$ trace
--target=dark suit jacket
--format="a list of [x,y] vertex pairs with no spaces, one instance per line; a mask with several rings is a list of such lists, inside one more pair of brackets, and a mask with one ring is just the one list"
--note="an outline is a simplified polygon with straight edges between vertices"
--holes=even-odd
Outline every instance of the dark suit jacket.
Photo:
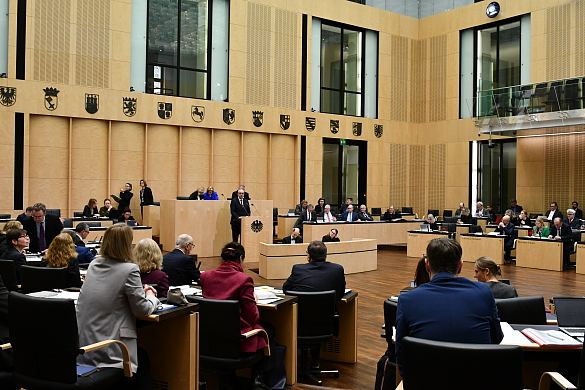
[[[580,219],[580,220],[583,219],[583,211],[580,209],[575,209],[575,218]],[[18,220],[18,217],[17,218]]]
[[[563,214],[558,210],[559,209],[555,210],[553,217],[549,220],[552,222],[553,222],[555,218],[559,218],[563,219]],[[547,219],[550,212],[550,211],[547,211],[545,214],[545,216]],[[552,226],[552,223],[551,224]]]
[[358,216],[359,220],[366,221],[373,221],[373,217],[367,212],[358,212]]
[[[60,233],[63,228],[63,225],[58,217],[52,214],[45,214],[45,239],[46,245],[45,249],[49,247],[53,239]],[[28,217],[23,223],[23,227],[27,232],[30,239],[29,248],[31,252],[35,253],[40,251],[39,244],[39,239],[37,235],[37,230],[35,221],[32,217]]]
[[[563,223],[560,230],[560,236],[562,240],[572,240],[572,231],[570,227],[565,223]],[[553,238],[558,235],[557,234],[558,229],[557,228],[554,224],[551,224],[550,229],[550,234]]]
[[317,221],[317,215],[315,211],[313,210],[310,214],[310,220],[308,217],[307,212],[305,209],[299,216],[294,226],[295,228],[299,228],[302,232],[303,222],[312,222]]
[[[338,221],[347,221],[348,217],[348,214],[347,209],[342,215],[341,219],[338,219]],[[351,219],[353,221],[357,221],[358,219],[358,213],[354,211],[352,214]]]
[[568,225],[571,229],[580,229],[582,224],[580,219],[576,218],[573,218],[572,222],[570,224],[568,218],[563,219],[563,223]]
[[0,259],[7,260],[13,260],[16,266],[27,265],[26,255],[22,253],[17,250],[13,247],[10,247],[0,258]]
[[27,218],[29,217],[25,214],[27,213],[22,213],[17,216],[16,220],[22,223],[23,223],[26,218]]
[[298,215],[302,214],[304,211],[306,214],[306,208],[303,208],[300,203],[295,206],[295,214]]
[[[238,190],[237,190],[233,192],[232,191],[231,199],[238,199]],[[244,192],[244,199],[250,200],[249,194],[250,193]]]
[[323,242],[340,242],[340,241],[339,237],[331,238],[329,234],[326,235],[322,237],[322,239]]
[[495,282],[490,281],[486,283],[492,292],[495,299],[501,299],[514,298],[518,296],[516,289],[512,286],[499,281]]
[[514,240],[515,236],[515,228],[514,224],[510,222],[509,224],[503,227],[498,226],[495,230],[496,232],[509,236],[504,239],[504,245],[506,250],[510,250],[513,245]]
[[293,266],[291,274],[282,287],[284,291],[292,291],[311,292],[335,290],[337,300],[341,299],[344,294],[346,285],[343,266],[325,261],[315,261],[310,263],[298,264]]
[[199,195],[198,191],[194,191],[189,197],[189,200],[204,200],[203,195]]
[[[284,237],[282,241],[282,244],[291,244],[292,242],[292,238],[289,234],[289,236]],[[296,244],[303,243],[303,239],[302,236],[298,236],[297,238],[296,236],[295,242]]]
[[239,198],[231,200],[230,206],[231,218],[231,223],[239,223],[239,217],[246,216],[250,216],[250,206],[248,200],[244,198],[243,201],[243,205],[244,206],[240,205]]
[[142,192],[140,206],[149,205],[153,205],[154,201],[152,191],[149,187],[144,187],[143,194]]
[[381,216],[381,220],[390,220],[395,219],[402,218],[401,214],[399,211],[395,210],[396,211],[392,214],[386,211],[382,217]]
[[130,202],[134,194],[132,192],[125,190],[127,191],[120,192],[120,196],[121,200],[119,203],[118,211],[119,210],[123,213],[126,207],[130,208]]
[[519,215],[522,210],[523,212],[523,207],[519,205],[514,206],[516,207],[509,207],[511,208],[509,209],[513,211],[515,215]]
[[94,253],[88,248],[84,246],[76,246],[76,251],[78,255],[77,259],[79,264],[88,263],[90,263],[95,257]]
[[180,249],[176,248],[174,250],[168,253],[163,256],[163,271],[168,275],[168,281],[170,286],[187,285],[191,284],[194,281],[199,281],[200,273],[196,266],[193,258],[185,254]]
[[79,235],[75,234],[75,237],[74,242],[75,246],[81,247],[85,247],[85,243]]
[[98,208],[96,207],[93,208],[93,210],[88,207],[90,206],[86,205],[84,206],[83,215],[85,217],[92,217],[96,214],[99,214]]
[[490,289],[485,283],[475,282],[462,277],[457,277],[445,271],[434,276],[433,280],[399,296],[396,320],[396,360],[402,372],[402,348],[401,341],[404,336],[409,336],[438,341],[484,344],[499,344],[503,337],[494,297]]

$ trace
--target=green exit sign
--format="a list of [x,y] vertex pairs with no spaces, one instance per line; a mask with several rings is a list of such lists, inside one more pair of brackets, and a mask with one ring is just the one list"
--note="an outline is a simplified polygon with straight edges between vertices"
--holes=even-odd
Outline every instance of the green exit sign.
[[345,146],[346,144],[346,139],[340,139],[340,145]]

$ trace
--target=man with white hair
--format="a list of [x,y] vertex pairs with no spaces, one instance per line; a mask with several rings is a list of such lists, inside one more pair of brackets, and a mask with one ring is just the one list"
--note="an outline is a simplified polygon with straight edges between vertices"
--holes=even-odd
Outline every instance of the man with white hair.
[[570,256],[571,250],[573,246],[572,239],[572,232],[571,228],[567,224],[563,222],[561,218],[558,217],[554,219],[553,223],[550,227],[550,234],[547,238],[563,241],[563,265],[564,269],[568,268],[570,264]]
[[576,213],[574,209],[568,209],[567,212],[567,218],[564,219],[563,222],[568,225],[571,229],[580,229],[581,225],[581,220],[575,217],[575,213]]
[[174,250],[168,253],[163,256],[163,270],[168,275],[169,286],[190,285],[193,281],[198,282],[200,277],[199,269],[195,264],[194,259],[189,255],[194,246],[192,236],[185,234],[180,234],[176,240],[176,246]]
[[337,220],[335,216],[331,213],[331,207],[330,205],[326,205],[324,206],[323,217],[323,221],[326,222],[334,222]]
[[481,201],[478,201],[477,204],[477,208],[476,212],[474,216],[477,217],[489,217],[489,211],[486,209]]
[[511,252],[514,241],[514,231],[515,233],[514,225],[511,221],[510,215],[504,215],[504,216],[495,231],[499,233],[508,236],[504,240],[505,261],[510,261],[511,257]]

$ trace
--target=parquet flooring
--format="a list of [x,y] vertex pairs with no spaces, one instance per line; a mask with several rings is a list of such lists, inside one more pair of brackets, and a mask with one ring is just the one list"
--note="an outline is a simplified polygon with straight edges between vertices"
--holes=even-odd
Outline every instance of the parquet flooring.
[[[333,367],[340,369],[340,378],[324,378],[324,386],[340,389],[373,389],[375,379],[376,363],[385,351],[386,343],[381,337],[383,318],[383,301],[389,297],[398,294],[401,288],[408,286],[412,279],[418,259],[406,257],[406,247],[378,247],[378,270],[346,276],[347,287],[359,292],[358,335],[358,360],[356,364],[337,363],[325,361],[321,364],[324,368]],[[502,269],[503,277],[510,280],[521,296],[542,295],[546,301],[553,296],[585,296],[585,275],[576,274],[574,269],[564,272],[544,271],[517,267],[513,265],[504,265]],[[258,264],[248,259],[244,264],[245,272],[253,277],[255,283],[281,286],[284,280],[274,280],[268,281],[250,270],[258,268]],[[202,270],[214,269],[219,264],[220,258],[203,259]],[[461,276],[473,279],[473,263],[464,263]],[[287,390],[307,390],[315,388],[298,383]]]

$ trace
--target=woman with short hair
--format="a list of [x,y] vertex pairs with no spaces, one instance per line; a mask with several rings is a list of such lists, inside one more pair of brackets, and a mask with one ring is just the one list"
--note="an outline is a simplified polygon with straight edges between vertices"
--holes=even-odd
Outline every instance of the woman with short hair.
[[133,250],[134,262],[139,266],[141,279],[142,283],[151,285],[156,284],[157,296],[160,297],[167,297],[167,293],[169,288],[168,276],[161,270],[163,258],[160,248],[156,242],[150,238],[144,238],[137,243]]

